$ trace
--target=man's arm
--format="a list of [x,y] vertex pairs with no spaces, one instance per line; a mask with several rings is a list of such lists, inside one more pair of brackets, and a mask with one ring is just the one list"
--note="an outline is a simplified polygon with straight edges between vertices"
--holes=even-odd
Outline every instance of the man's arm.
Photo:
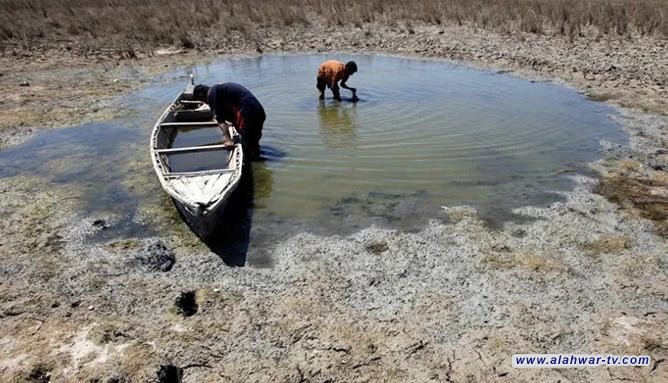
[[227,123],[225,122],[219,124],[219,128],[222,132],[224,137],[223,144],[227,148],[232,148],[236,145],[232,139],[231,135],[229,131],[229,127]]
[[343,88],[350,90],[352,93],[352,100],[354,101],[358,101],[359,99],[356,94],[356,88],[352,87],[348,87],[346,84],[347,78],[346,78],[342,80],[340,86]]
[[350,87],[347,86],[346,81],[349,79],[347,78],[343,78],[340,83],[340,87],[347,89],[354,93],[356,93],[356,88]]
[[358,101],[359,99],[356,94],[356,88],[352,87],[348,87],[346,83],[349,77],[344,77],[346,78],[343,78],[340,84],[341,87],[350,90],[352,93],[352,100],[354,101]]

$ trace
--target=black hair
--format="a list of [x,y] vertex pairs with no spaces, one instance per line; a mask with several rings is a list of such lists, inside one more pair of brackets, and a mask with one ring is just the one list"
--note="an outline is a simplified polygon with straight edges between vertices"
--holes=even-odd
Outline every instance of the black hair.
[[200,84],[199,84],[194,87],[193,94],[193,99],[198,101],[207,102],[208,94],[210,87],[206,85]]
[[349,61],[349,62],[345,64],[345,70],[350,74],[357,72],[357,66],[355,62],[353,61]]

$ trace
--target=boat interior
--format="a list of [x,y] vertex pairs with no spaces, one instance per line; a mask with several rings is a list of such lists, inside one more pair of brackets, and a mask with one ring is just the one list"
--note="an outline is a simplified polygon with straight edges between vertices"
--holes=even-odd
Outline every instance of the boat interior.
[[235,156],[237,152],[233,149],[229,149],[222,145],[223,139],[223,134],[218,123],[215,121],[209,108],[205,103],[189,100],[185,91],[180,99],[175,103],[160,124],[155,143],[164,175],[168,177],[190,175],[212,174],[235,170],[236,165]]

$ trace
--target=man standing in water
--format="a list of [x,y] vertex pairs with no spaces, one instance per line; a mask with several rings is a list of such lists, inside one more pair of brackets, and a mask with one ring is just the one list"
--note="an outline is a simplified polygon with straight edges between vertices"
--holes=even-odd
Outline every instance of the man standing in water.
[[203,85],[196,85],[193,94],[195,100],[207,103],[211,109],[224,134],[224,146],[235,146],[228,129],[223,123],[230,120],[241,135],[245,154],[251,159],[257,159],[260,155],[260,148],[259,144],[262,134],[263,124],[267,116],[261,104],[250,91],[241,85],[230,82],[209,86]]
[[357,66],[354,61],[350,61],[344,65],[342,62],[335,60],[329,60],[324,62],[319,66],[317,74],[317,88],[320,93],[319,99],[324,100],[324,93],[327,86],[332,92],[336,101],[341,101],[339,89],[339,81],[342,88],[350,90],[353,96],[353,101],[357,101],[356,88],[347,87],[346,82],[350,76],[357,72]]

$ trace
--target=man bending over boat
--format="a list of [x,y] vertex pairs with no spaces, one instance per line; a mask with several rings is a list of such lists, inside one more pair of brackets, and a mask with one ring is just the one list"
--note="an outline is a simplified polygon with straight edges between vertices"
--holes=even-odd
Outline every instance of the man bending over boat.
[[324,62],[319,66],[317,74],[317,88],[320,93],[319,99],[323,100],[326,87],[328,87],[332,92],[336,101],[341,101],[339,89],[339,81],[340,83],[340,87],[350,90],[353,96],[353,101],[357,101],[356,88],[348,87],[346,83],[350,76],[357,72],[357,65],[353,60],[345,64],[342,62],[335,60],[329,60]]
[[228,129],[225,125],[225,121],[232,122],[237,130],[241,134],[244,152],[249,159],[257,159],[260,155],[259,141],[261,140],[263,124],[267,116],[262,106],[255,96],[247,89],[241,85],[230,82],[210,86],[204,85],[196,85],[193,94],[195,100],[207,103],[211,109],[224,134],[224,140],[223,144],[229,147],[235,146]]

